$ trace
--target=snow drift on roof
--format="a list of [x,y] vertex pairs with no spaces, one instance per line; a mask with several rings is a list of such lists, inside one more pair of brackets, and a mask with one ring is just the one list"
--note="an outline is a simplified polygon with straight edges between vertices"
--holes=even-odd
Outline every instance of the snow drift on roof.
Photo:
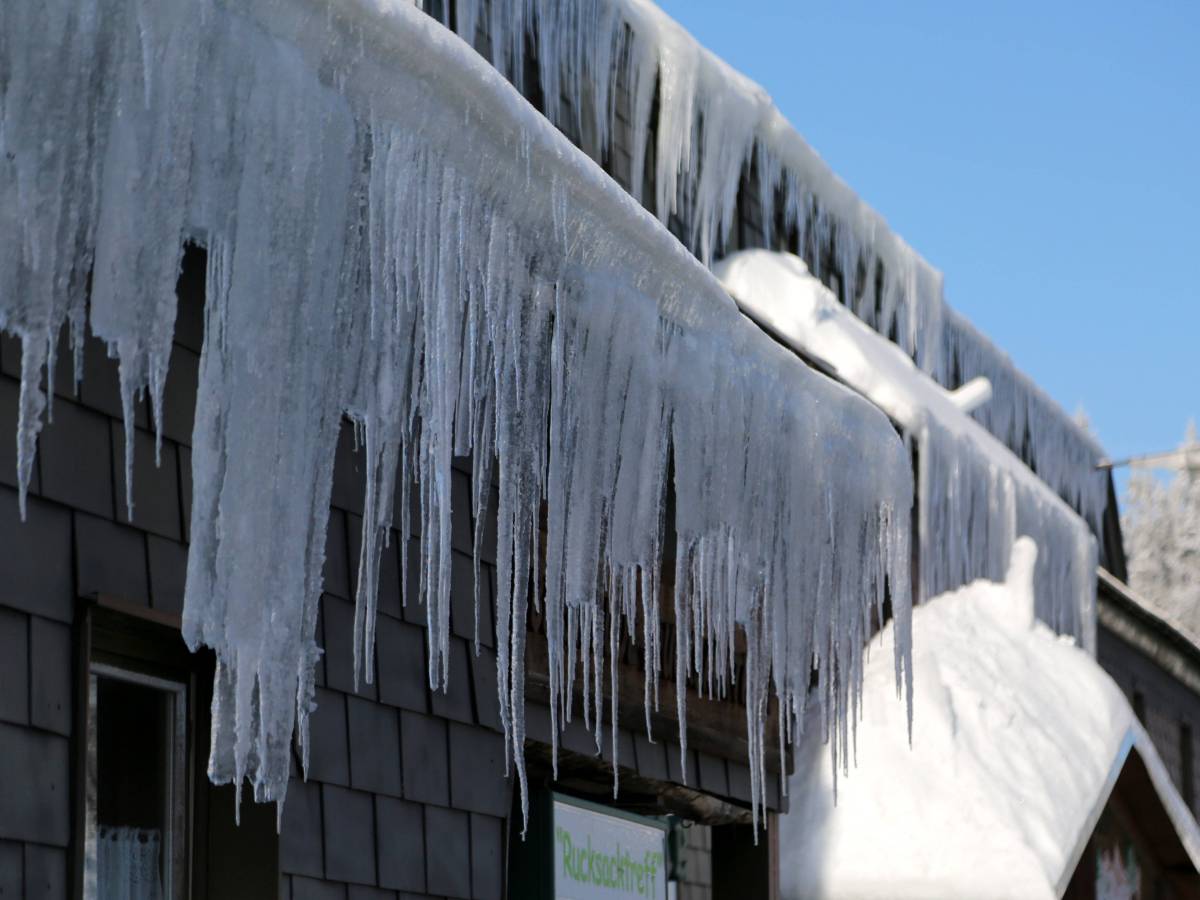
[[715,270],[745,312],[803,355],[820,362],[838,378],[886,411],[916,442],[918,458],[919,562],[920,597],[929,598],[980,577],[997,579],[1003,576],[1013,542],[1022,534],[1034,537],[1043,549],[1037,572],[1039,615],[1052,627],[1080,638],[1088,648],[1094,646],[1096,544],[1085,523],[1005,447],[961,409],[957,398],[916,368],[904,353],[858,320],[811,274],[796,255],[749,249],[725,258]]
[[1118,687],[1088,654],[1034,621],[1032,572],[1038,549],[1024,537],[1016,545],[1005,583],[981,581],[931,600],[914,611],[913,629],[917,719],[910,749],[905,722],[884,700],[895,692],[889,667],[871,658],[864,679],[864,716],[857,730],[854,771],[839,781],[836,803],[829,788],[834,775],[819,748],[803,740],[789,786],[791,810],[780,819],[781,893],[786,898],[953,898],[973,896],[1028,898],[1061,896],[1129,752],[1135,748],[1146,765],[1157,792],[1193,862],[1200,863],[1200,832],[1169,780],[1161,760]]
[[[379,564],[396,508],[407,536],[410,490],[417,487],[421,546],[418,585],[428,616],[430,684],[446,688],[450,604],[451,458],[472,456],[474,541],[480,543],[494,460],[499,464],[497,618],[499,703],[509,751],[524,787],[524,647],[528,603],[541,606],[547,623],[552,718],[569,718],[580,661],[585,714],[600,741],[605,677],[614,678],[617,640],[641,618],[647,706],[657,703],[667,478],[674,471],[676,677],[713,692],[731,691],[736,631],[746,636],[745,694],[755,808],[763,795],[763,722],[773,693],[785,733],[801,722],[814,665],[835,754],[845,755],[869,622],[889,596],[898,622],[895,677],[907,674],[909,465],[901,444],[879,411],[808,369],[744,321],[710,273],[459,40],[403,2],[140,0],[0,4],[0,208],[9,238],[0,245],[0,325],[21,338],[23,350],[19,437],[22,502],[45,402],[40,379],[64,320],[80,353],[90,277],[90,325],[118,359],[127,429],[141,391],[160,409],[173,328],[181,241],[190,235],[208,246],[206,318],[193,439],[193,500],[183,634],[217,651],[210,775],[216,781],[252,780],[257,799],[283,802],[294,731],[305,756],[318,648],[314,640],[335,446],[343,414],[354,418],[365,446],[367,481],[354,639],[356,672],[370,680]],[[686,690],[678,690],[680,738],[686,745]]]
[[[778,246],[772,229],[797,232],[797,245],[818,276],[836,272],[847,306],[880,333],[892,336],[921,369],[946,386],[985,376],[992,382],[997,402],[978,411],[980,422],[1022,458],[1099,533],[1107,498],[1107,478],[1094,467],[1103,455],[1095,441],[988,340],[943,301],[943,276],[889,228],[885,220],[840,179],[780,114],[766,91],[696,42],[689,34],[648,0],[454,0],[457,31],[471,42],[482,24],[490,38],[489,57],[518,85],[526,77],[526,33],[534,34],[541,93],[547,98],[546,115],[575,133],[588,133],[599,148],[611,146],[618,93],[627,92],[631,127],[631,190],[639,196],[649,148],[652,152],[656,197],[646,198],[665,224],[675,213],[686,226],[683,241],[707,263],[723,250],[735,218],[737,195],[744,171],[754,176],[766,247]],[[451,3],[441,4],[448,23]],[[657,89],[658,119],[652,124]],[[648,148],[651,124],[656,130]]]

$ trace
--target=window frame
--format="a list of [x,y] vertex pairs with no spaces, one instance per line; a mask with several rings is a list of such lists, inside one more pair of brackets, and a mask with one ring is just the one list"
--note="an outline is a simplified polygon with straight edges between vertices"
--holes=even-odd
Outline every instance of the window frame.
[[164,739],[169,743],[168,766],[164,820],[169,825],[164,835],[164,898],[183,898],[188,897],[190,808],[188,744],[189,683],[100,660],[89,659],[87,674],[84,873],[83,896],[86,900],[98,898],[97,874],[98,862],[97,855],[98,825],[96,820],[98,791],[98,679],[105,678],[154,690],[164,694],[168,704],[168,719]]
[[188,652],[179,631],[179,617],[103,594],[82,599],[76,624],[77,638],[75,673],[75,719],[72,844],[74,858],[71,897],[84,900],[95,896],[94,872],[95,822],[89,820],[89,810],[96,808],[95,711],[92,689],[94,671],[147,687],[175,690],[172,717],[174,734],[183,736],[172,748],[170,886],[164,884],[163,898],[195,898],[196,816],[204,805],[197,793],[197,777],[203,778],[203,765],[198,754],[197,704],[203,701],[197,678],[199,660]]

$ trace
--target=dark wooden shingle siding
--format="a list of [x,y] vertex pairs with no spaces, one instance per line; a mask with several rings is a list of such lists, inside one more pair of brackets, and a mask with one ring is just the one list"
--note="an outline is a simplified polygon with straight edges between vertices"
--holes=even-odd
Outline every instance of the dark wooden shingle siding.
[[[1200,698],[1160,665],[1107,628],[1099,627],[1097,638],[1097,660],[1133,704],[1135,694],[1141,698],[1139,705],[1145,727],[1181,795],[1192,798],[1191,810],[1194,816],[1200,811],[1196,808],[1194,784],[1190,793],[1183,783],[1184,776],[1200,771],[1200,754],[1190,735],[1200,728]],[[1186,766],[1181,754],[1186,750],[1191,753],[1191,762]],[[1190,730],[1189,737],[1184,740],[1184,725]]]
[[[60,353],[53,422],[42,430],[25,524],[17,513],[15,443],[20,345],[8,336],[0,340],[0,539],[0,725],[0,897],[67,897],[71,872],[77,713],[75,620],[79,601],[101,595],[178,616],[182,606],[190,493],[190,431],[202,329],[202,293],[183,284],[175,350],[167,384],[162,469],[153,465],[153,433],[140,426],[135,432],[134,515],[130,523],[124,505],[123,430],[115,365],[94,339],[85,348],[86,381],[78,397],[70,387],[70,354]],[[328,651],[318,673],[318,709],[311,722],[311,781],[292,780],[280,838],[281,897],[353,897],[442,896],[493,897],[501,884],[511,785],[504,777],[490,608],[485,616],[484,655],[476,659],[466,638],[475,631],[456,619],[451,658],[452,692],[434,697],[426,686],[424,608],[401,607],[398,556],[384,565],[376,681],[353,691],[351,640],[362,492],[359,464],[348,429],[339,454],[318,640]],[[454,495],[467,517],[456,516],[455,547],[467,565],[456,565],[455,611],[473,609],[468,475],[458,471]],[[487,566],[483,597],[490,602],[492,573]],[[136,418],[142,427],[150,422],[141,403]],[[461,844],[446,845],[448,833],[461,837]]]
[[[427,688],[425,610],[416,601],[415,572],[420,545],[409,537],[409,604],[401,603],[397,532],[385,552],[377,631],[378,645],[373,683],[354,690],[351,652],[352,606],[361,521],[353,509],[335,506],[332,512],[318,640],[326,650],[317,696],[318,710],[312,717],[309,783],[293,778],[280,842],[284,897],[332,896],[347,900],[370,888],[407,896],[500,897],[513,786],[504,773],[504,739],[500,729],[493,616],[494,522],[484,523],[493,549],[481,552],[481,651],[474,654],[474,592],[469,469],[459,460],[454,470],[452,539],[454,552],[449,692],[431,691]],[[650,743],[643,736],[622,728],[618,737],[622,767],[650,779],[680,781],[677,743]],[[690,783],[748,803],[749,774],[743,763],[690,752]],[[338,450],[333,497],[347,507],[360,507],[363,487],[362,460],[347,429]],[[563,735],[563,749],[597,756],[595,741],[576,718]],[[526,712],[530,741],[550,744],[549,713],[544,706],[531,705]],[[607,737],[599,756],[612,757]]]
[[[326,556],[325,587],[317,638],[326,651],[318,679],[318,709],[310,723],[311,752],[308,784],[294,772],[281,833],[281,897],[302,898],[492,897],[503,882],[503,844],[511,802],[511,784],[503,773],[503,738],[499,731],[494,650],[476,658],[465,636],[474,632],[469,474],[455,469],[453,542],[466,567],[455,566],[449,694],[430,691],[427,687],[425,609],[417,603],[415,578],[420,546],[409,535],[410,604],[402,606],[399,558],[400,534],[394,531],[384,557],[378,617],[376,662],[372,684],[353,685],[352,633],[363,494],[362,453],[356,451],[348,426],[338,446]],[[491,603],[491,566],[485,563],[481,598]],[[484,634],[485,644],[495,644],[490,627]],[[470,611],[469,625],[459,621]]]
[[[105,594],[137,605],[178,615],[186,564],[184,490],[191,487],[183,469],[194,395],[196,350],[201,339],[196,311],[183,302],[177,332],[177,358],[169,379],[162,469],[155,469],[145,402],[138,405],[134,522],[125,525],[123,456],[124,438],[115,367],[102,344],[89,336],[85,348],[85,381],[77,396],[72,386],[72,357],[63,341],[54,377],[53,421],[45,425],[39,439],[24,524],[18,517],[15,452],[21,349],[18,340],[0,336],[0,547],[0,726],[0,897],[66,898],[71,888],[80,741],[76,720],[85,699],[77,688],[79,644],[76,629],[80,599]],[[190,379],[190,393],[177,387]]]

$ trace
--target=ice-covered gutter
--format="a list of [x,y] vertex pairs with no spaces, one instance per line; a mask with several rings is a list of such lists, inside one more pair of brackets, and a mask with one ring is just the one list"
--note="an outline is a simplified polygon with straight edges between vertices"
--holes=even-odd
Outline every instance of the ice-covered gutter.
[[781,895],[786,898],[858,898],[1059,897],[1064,892],[1130,752],[1141,756],[1159,799],[1193,863],[1200,869],[1200,830],[1171,783],[1160,757],[1118,687],[1089,655],[1033,620],[1032,572],[1037,546],[1022,538],[1003,583],[980,581],[920,605],[913,617],[917,720],[910,749],[904,720],[881,700],[895,691],[886,660],[869,660],[864,681],[864,716],[857,731],[855,770],[838,782],[836,804],[829,788],[835,775],[817,746],[802,741],[790,783],[791,809],[780,821]]
[[[983,376],[991,382],[997,401],[978,411],[978,421],[1034,467],[1040,477],[1084,516],[1098,536],[1107,499],[1106,479],[1094,466],[1104,455],[1093,439],[986,338],[943,301],[943,275],[913,250],[831,170],[780,113],[765,90],[698,44],[690,34],[648,0],[453,0],[458,32],[472,41],[481,22],[490,37],[489,57],[518,84],[525,74],[526,33],[533,34],[542,94],[551,99],[545,111],[552,120],[577,132],[587,131],[602,148],[611,145],[618,91],[628,91],[632,191],[641,192],[657,84],[658,116],[653,146],[655,197],[647,199],[664,223],[676,212],[688,228],[683,241],[708,263],[724,248],[735,214],[742,172],[754,171],[766,247],[776,246],[771,232],[777,220],[798,233],[801,253],[813,266],[824,266],[829,247],[848,307],[881,334],[895,334],[898,345],[943,386]],[[442,4],[448,21],[452,0]]]
[[[732,255],[717,265],[716,272],[744,311],[795,350],[820,362],[840,380],[879,406],[916,442],[918,459],[919,561],[920,598],[932,597],[981,577],[1002,578],[1011,549],[1019,535],[1030,535],[1043,549],[1037,571],[1039,614],[1052,628],[1078,636],[1087,647],[1094,649],[1096,546],[1087,524],[1006,448],[961,408],[965,396],[945,390],[916,367],[908,356],[851,314],[795,255],[748,249]],[[983,385],[976,385],[969,393],[981,394]]]
[[[357,673],[370,679],[380,553],[393,523],[410,534],[410,492],[417,484],[421,545],[418,586],[428,613],[430,683],[447,688],[452,456],[473,458],[472,506],[478,549],[495,460],[499,485],[496,610],[499,700],[508,749],[524,788],[524,646],[529,603],[545,614],[554,726],[568,719],[577,682],[598,741],[620,633],[640,630],[649,710],[661,672],[660,590],[673,583],[677,676],[712,694],[733,690],[735,634],[745,635],[744,691],[755,803],[763,797],[763,744],[769,697],[777,697],[782,735],[798,733],[814,665],[833,755],[845,760],[870,620],[889,596],[897,619],[895,678],[907,680],[911,479],[907,456],[882,413],[806,367],[746,322],[709,272],[455,36],[401,0],[249,0],[53,0],[0,6],[0,325],[23,342],[19,451],[22,501],[45,405],[41,377],[65,321],[80,353],[85,321],[118,359],[127,429],[135,396],[146,390],[159,411],[175,316],[175,281],[185,237],[208,246],[206,317],[193,438],[193,500],[184,620],[185,639],[217,651],[210,775],[216,781],[252,780],[257,800],[283,802],[295,733],[307,763],[307,719],[313,707],[314,638],[336,440],[344,413],[355,419],[366,452],[367,482],[354,643]],[[674,573],[663,575],[667,473],[674,474]],[[686,690],[678,690],[680,738],[686,744]]]

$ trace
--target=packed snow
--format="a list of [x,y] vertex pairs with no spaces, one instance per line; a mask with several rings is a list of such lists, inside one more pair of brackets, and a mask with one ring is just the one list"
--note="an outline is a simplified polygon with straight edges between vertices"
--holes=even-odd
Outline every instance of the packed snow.
[[[814,667],[820,672],[822,718],[836,758],[846,759],[870,623],[889,598],[895,615],[895,679],[908,682],[910,463],[884,415],[810,369],[745,321],[707,270],[456,37],[402,0],[258,0],[236,5],[208,0],[54,0],[0,5],[0,209],[9,239],[0,244],[0,326],[20,337],[24,350],[18,447],[22,499],[46,402],[40,384],[61,327],[68,324],[78,355],[85,318],[119,361],[126,422],[141,391],[159,410],[175,313],[174,283],[185,238],[208,247],[206,318],[193,439],[193,499],[183,631],[188,643],[217,651],[209,777],[218,782],[252,781],[258,801],[284,801],[294,734],[307,767],[307,719],[313,709],[316,623],[335,446],[343,414],[355,420],[368,469],[355,634],[356,674],[370,679],[380,552],[397,512],[405,534],[413,489],[420,520],[419,599],[427,607],[430,684],[447,686],[452,457],[472,457],[474,518],[477,551],[494,471],[499,484],[496,612],[500,708],[510,756],[524,791],[524,654],[529,603],[546,615],[554,725],[569,718],[580,663],[587,720],[601,741],[604,692],[619,634],[641,623],[648,704],[657,704],[667,481],[673,471],[676,676],[716,693],[733,689],[735,633],[746,636],[745,691],[755,810],[764,795],[763,744],[769,697],[777,698],[782,734],[799,735]],[[677,716],[686,747],[684,689]],[[579,23],[561,23],[564,44]]]
[[[744,173],[761,206],[765,246],[777,247],[787,232],[796,231],[799,249],[820,278],[835,273],[849,309],[883,335],[890,335],[924,372],[951,388],[981,375],[991,381],[997,402],[979,409],[978,420],[1025,461],[1100,534],[1108,481],[1094,466],[1103,454],[1093,439],[989,341],[943,300],[943,276],[890,229],[884,219],[840,180],[784,118],[765,90],[704,48],[649,0],[454,0],[457,30],[470,42],[485,32],[491,44],[484,48],[501,71],[520,85],[526,74],[527,35],[532,33],[543,96],[564,100],[547,104],[546,115],[572,133],[587,133],[599,149],[612,146],[618,94],[626,91],[630,119],[631,191],[640,196],[647,157],[652,156],[656,196],[645,200],[665,224],[677,213],[684,226],[683,242],[708,264],[725,250],[737,211],[737,195]],[[448,24],[451,1],[441,5]]]
[[776,336],[881,407],[916,444],[919,555],[918,576],[920,598],[930,598],[981,577],[995,579],[1003,576],[1013,544],[1021,534],[1032,536],[1043,549],[1037,572],[1038,615],[1053,628],[1079,637],[1086,647],[1094,647],[1096,546],[1087,524],[1042,482],[1023,463],[961,408],[986,398],[988,385],[976,382],[950,393],[919,371],[910,358],[851,314],[795,255],[750,249],[729,256],[715,270],[744,311]]
[[1162,803],[1193,862],[1200,864],[1200,830],[1172,785],[1160,758],[1118,687],[1087,653],[1034,620],[1034,567],[1039,548],[1027,536],[1016,541],[1005,582],[980,581],[922,604],[913,614],[916,725],[910,740],[904,719],[887,700],[895,694],[890,666],[872,656],[864,675],[863,718],[858,727],[853,771],[837,781],[836,802],[831,789],[835,775],[817,743],[802,740],[790,782],[791,810],[780,818],[781,896],[862,898],[1061,897],[1130,751],[1140,754]]

